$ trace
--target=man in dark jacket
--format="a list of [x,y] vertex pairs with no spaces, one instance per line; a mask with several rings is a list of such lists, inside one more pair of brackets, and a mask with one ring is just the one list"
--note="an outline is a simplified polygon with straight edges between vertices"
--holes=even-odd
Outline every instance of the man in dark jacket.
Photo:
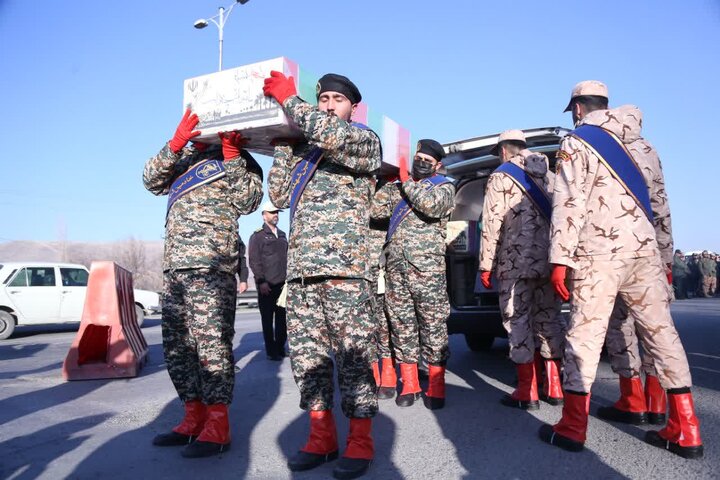
[[687,285],[690,274],[690,269],[686,263],[684,255],[681,250],[677,249],[673,259],[672,270],[673,286],[675,293],[675,299],[687,299]]
[[285,308],[276,305],[285,283],[287,272],[287,250],[288,246],[286,234],[277,227],[279,210],[269,201],[262,205],[263,226],[255,231],[250,238],[249,245],[249,263],[254,275],[258,293],[258,302],[261,315],[264,340],[267,358],[275,361],[279,361],[286,356],[285,345],[287,339],[286,312]]

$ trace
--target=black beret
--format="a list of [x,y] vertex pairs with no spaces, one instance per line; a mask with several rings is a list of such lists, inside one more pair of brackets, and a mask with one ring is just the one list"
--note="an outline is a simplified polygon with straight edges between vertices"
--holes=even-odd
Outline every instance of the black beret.
[[434,140],[430,139],[423,139],[418,141],[416,151],[430,156],[437,160],[440,163],[445,156],[445,152],[444,149],[440,143]]
[[337,92],[342,94],[348,98],[352,104],[357,104],[363,99],[356,85],[346,77],[338,74],[329,73],[320,78],[316,86],[316,99],[323,93],[329,91]]

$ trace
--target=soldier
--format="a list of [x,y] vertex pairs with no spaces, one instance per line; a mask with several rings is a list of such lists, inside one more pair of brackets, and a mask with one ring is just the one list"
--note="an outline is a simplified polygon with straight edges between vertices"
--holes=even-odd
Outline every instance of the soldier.
[[438,174],[445,151],[436,140],[425,139],[418,142],[412,166],[412,179],[404,168],[400,168],[400,182],[387,183],[374,195],[372,215],[374,219],[390,219],[385,247],[387,279],[385,305],[390,320],[392,344],[400,366],[403,388],[395,403],[402,407],[411,406],[420,395],[418,376],[418,362],[420,353],[428,363],[429,386],[424,399],[425,406],[430,409],[443,408],[445,400],[445,367],[449,354],[446,319],[450,312],[446,286],[445,243],[447,222],[454,207],[455,187],[448,179]]
[[[653,225],[670,220],[660,161],[653,147],[641,137],[641,113],[635,106],[623,106],[609,111],[607,87],[598,81],[585,81],[575,86],[567,110],[572,112],[576,129],[562,141],[558,156],[551,229],[550,261],[553,266],[551,280],[561,298],[568,300],[570,295],[564,282],[569,268],[573,294],[572,315],[566,339],[564,362],[564,402],[562,419],[555,425],[542,425],[539,434],[544,441],[571,451],[582,451],[586,437],[590,395],[614,300],[618,295],[623,300],[657,369],[660,384],[667,390],[670,416],[667,426],[663,430],[647,432],[645,441],[687,458],[702,457],[703,448],[690,390],[691,377],[686,356],[670,314],[669,303],[671,294],[659,248],[671,243],[670,231]],[[653,207],[663,205],[665,210],[654,212]],[[651,205],[651,199],[665,199]],[[656,234],[657,230],[664,231],[660,239]]]
[[714,296],[716,287],[717,268],[715,260],[712,257],[707,250],[704,250],[698,265],[700,275],[699,290],[702,296],[707,298]]
[[230,445],[228,406],[232,400],[235,373],[232,347],[236,301],[236,273],[238,269],[238,217],[255,211],[262,197],[262,171],[249,153],[242,149],[243,138],[236,132],[221,134],[222,148],[195,143],[193,147],[185,148],[189,141],[201,133],[194,130],[199,118],[187,110],[172,139],[145,166],[143,179],[145,187],[155,195],[169,195],[165,234],[162,327],[164,355],[170,377],[185,408],[185,417],[171,432],[156,436],[153,443],[158,446],[187,445],[181,454],[186,457],[205,457],[227,450]]
[[698,254],[694,252],[688,261],[688,265],[690,272],[688,292],[692,293],[693,297],[697,297],[701,295],[701,284],[702,286],[701,276],[699,268],[699,264],[700,258]]
[[682,251],[677,249],[673,258],[672,269],[673,286],[676,299],[687,299],[687,291],[688,279],[690,275],[690,271]]
[[554,406],[563,402],[559,375],[565,324],[560,315],[561,304],[549,280],[550,271],[547,258],[549,244],[550,200],[554,176],[548,169],[548,160],[545,155],[533,153],[526,148],[524,132],[517,130],[507,130],[500,135],[492,153],[499,156],[503,164],[490,175],[486,188],[482,217],[482,237],[479,268],[481,281],[486,288],[492,288],[491,277],[493,270],[499,280],[499,298],[504,327],[508,333],[510,348],[510,359],[516,364],[518,384],[514,392],[500,400],[504,405],[533,410],[539,408],[539,400],[535,360],[538,355],[541,359],[539,365],[545,367],[542,398]]
[[346,450],[333,471],[336,478],[355,478],[366,473],[374,454],[370,421],[377,411],[377,396],[370,355],[376,332],[376,324],[372,316],[372,300],[369,284],[368,246],[370,201],[373,189],[372,173],[381,166],[381,147],[379,137],[366,127],[349,122],[361,99],[360,92],[350,80],[341,75],[327,74],[317,84],[318,107],[313,106],[297,96],[294,81],[277,72],[265,81],[265,94],[276,99],[289,117],[304,133],[305,141],[293,146],[276,146],[268,182],[270,200],[279,208],[290,208],[287,309],[290,354],[293,372],[301,397],[300,408],[310,411],[310,435],[307,443],[287,464],[292,471],[311,469],[338,456],[337,436],[333,414],[333,356],[337,367],[343,413],[351,419]]
[[[637,425],[648,423],[661,426],[666,421],[667,399],[666,393],[660,384],[653,360],[639,338],[635,323],[629,316],[628,307],[622,298],[618,296],[611,314],[606,335],[606,346],[612,370],[618,374],[621,396],[612,406],[599,407],[597,411],[598,417],[606,420]],[[645,374],[645,385],[643,386],[641,374]]]
[[252,234],[249,243],[249,258],[258,292],[258,303],[260,311],[266,355],[269,360],[280,361],[286,356],[285,345],[287,340],[286,309],[276,304],[284,286],[287,272],[287,239],[285,233],[277,227],[279,210],[268,200],[261,208],[264,225]]
[[[385,281],[383,249],[389,224],[389,219],[370,219],[369,249],[370,253],[370,275],[372,280],[371,287],[375,295],[374,317],[377,323],[376,345],[377,353],[373,358],[379,358],[381,362],[379,366],[378,361],[373,362],[373,369],[378,389],[378,399],[390,399],[395,397],[396,393],[397,375],[390,334],[390,326],[385,307]],[[394,181],[397,177],[393,178],[378,176],[376,180],[376,193],[386,183]]]

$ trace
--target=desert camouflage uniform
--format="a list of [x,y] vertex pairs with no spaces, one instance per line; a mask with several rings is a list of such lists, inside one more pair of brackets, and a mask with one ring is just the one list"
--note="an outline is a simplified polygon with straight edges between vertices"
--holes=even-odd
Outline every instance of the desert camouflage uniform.
[[575,392],[590,392],[615,300],[618,296],[625,303],[641,337],[644,348],[653,359],[661,385],[665,388],[690,387],[691,379],[687,359],[670,314],[669,306],[671,291],[666,278],[666,264],[672,262],[672,239],[669,211],[660,161],[653,147],[640,136],[642,114],[635,106],[626,106],[615,109],[595,111],[587,115],[581,123],[600,126],[614,133],[630,152],[643,175],[648,186],[655,218],[655,226],[648,220],[643,211],[593,152],[574,136],[568,136],[562,141],[558,157],[551,231],[550,263],[571,267],[572,313],[566,340],[564,363],[565,372],[564,389]]
[[368,244],[370,201],[374,186],[371,173],[379,168],[381,163],[380,140],[374,132],[355,127],[337,117],[321,111],[294,95],[284,101],[285,112],[304,131],[307,142],[291,147],[276,147],[268,181],[270,199],[279,208],[288,208],[290,204],[292,169],[315,145],[325,151],[323,159],[303,193],[292,220],[288,244],[288,284],[287,310],[290,354],[294,376],[301,393],[300,407],[307,410],[324,410],[333,408],[333,354],[338,368],[342,410],[347,417],[373,417],[377,411],[377,396],[370,355],[377,327],[372,317],[372,300],[369,286],[370,272]]
[[449,303],[446,284],[445,245],[447,222],[454,208],[455,189],[452,183],[446,183],[427,190],[411,179],[402,183],[388,183],[376,192],[373,201],[372,218],[378,220],[390,218],[395,207],[404,198],[412,208],[397,228],[385,249],[386,261],[386,285],[385,306],[390,321],[393,350],[399,363],[417,364],[421,353],[428,364],[444,365],[449,357],[449,352],[446,320],[449,314]]
[[635,322],[630,318],[627,306],[621,298],[617,296],[611,315],[606,336],[606,346],[612,369],[617,374],[626,378],[638,377],[642,374],[658,377],[651,357],[641,347],[636,330]]
[[[177,200],[167,215],[163,263],[164,279],[162,327],[164,353],[170,377],[182,401],[200,400],[207,404],[231,404],[234,385],[234,360],[232,350],[236,293],[235,274],[238,268],[239,244],[237,221],[240,216],[255,211],[262,197],[262,172],[256,162],[246,153],[241,157],[225,162],[226,175],[218,180],[194,189]],[[208,158],[222,158],[221,150],[213,147],[202,153],[188,147],[178,154],[173,153],[166,144],[157,155],[149,160],[145,166],[143,178],[145,187],[155,195],[167,195],[174,180],[197,163]]]
[[[549,278],[550,271],[547,259],[549,244],[549,220],[542,215],[533,202],[508,175],[498,172],[490,175],[486,189],[482,217],[482,237],[479,270],[484,271],[493,271],[499,282],[499,298],[504,327],[508,333],[511,360],[518,364],[526,364],[533,361],[535,350],[539,348],[542,356],[547,359],[560,359],[562,355],[562,344],[564,339],[565,321],[560,312],[561,302],[555,293]],[[548,169],[548,160],[545,155],[533,153],[526,149],[508,160],[526,171],[545,192],[551,194],[554,176]]]

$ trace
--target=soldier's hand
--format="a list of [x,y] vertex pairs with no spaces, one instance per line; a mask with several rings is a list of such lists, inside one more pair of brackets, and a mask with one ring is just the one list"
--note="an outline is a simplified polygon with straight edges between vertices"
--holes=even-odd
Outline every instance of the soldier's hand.
[[271,76],[265,79],[264,82],[263,92],[265,96],[271,96],[282,106],[285,100],[289,97],[297,94],[294,79],[293,77],[286,77],[283,73],[276,71],[270,71]]
[[492,285],[491,278],[492,272],[490,271],[481,271],[480,277],[482,285],[487,289],[492,289]]
[[179,153],[187,144],[191,139],[200,135],[201,131],[193,129],[199,124],[199,120],[196,114],[192,113],[190,109],[187,109],[177,128],[173,137],[169,142],[169,149],[175,153]]
[[567,267],[563,265],[554,265],[552,271],[550,280],[556,292],[560,298],[564,301],[568,301],[570,297],[570,293],[567,289],[565,282],[567,271]]
[[266,282],[262,282],[258,287],[258,289],[261,294],[261,295],[266,296],[271,294],[271,289],[270,285]]
[[242,134],[236,131],[229,132],[222,132],[218,133],[222,143],[222,148],[224,160],[227,161],[234,159],[240,156],[243,145],[248,142],[242,135]]

